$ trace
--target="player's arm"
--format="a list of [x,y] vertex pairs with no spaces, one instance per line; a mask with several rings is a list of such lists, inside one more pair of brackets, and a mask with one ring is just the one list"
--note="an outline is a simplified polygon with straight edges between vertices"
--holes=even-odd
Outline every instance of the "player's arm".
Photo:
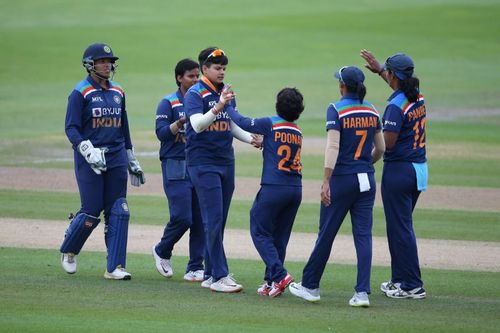
[[330,191],[330,179],[333,173],[338,156],[339,152],[340,136],[340,131],[333,129],[329,129],[327,133],[327,141],[325,150],[324,167],[324,174],[323,183],[321,189],[321,201],[325,206],[329,206],[331,202]]
[[213,122],[224,107],[225,103],[218,102],[207,112],[203,115],[203,101],[201,96],[196,92],[192,91],[188,91],[185,97],[184,103],[184,107],[191,126],[196,133],[200,133],[206,130]]
[[125,148],[128,149],[132,149],[133,147],[131,140],[130,132],[126,107],[126,101],[125,96],[123,96],[122,103],[122,129],[125,141]]
[[269,118],[251,118],[241,115],[234,107],[230,106],[226,108],[226,110],[230,117],[232,122],[233,122],[241,129],[248,132],[253,133],[264,135],[269,131],[271,124]]
[[392,150],[395,147],[403,121],[403,114],[401,109],[393,104],[389,104],[386,108],[383,119],[383,130],[385,145],[385,150],[388,151]]
[[381,130],[377,130],[374,137],[374,147],[371,154],[372,156],[372,162],[375,163],[381,158],[385,151],[385,144],[384,135],[383,135]]
[[207,112],[203,115],[203,102],[201,96],[197,93],[190,91],[187,94],[184,105],[191,125],[197,134],[198,133],[202,132],[208,128],[216,118],[219,113],[224,109],[225,105],[229,104],[234,98],[234,94],[229,84],[222,91],[218,102]]
[[67,111],[65,121],[65,132],[69,140],[75,148],[84,140],[81,135],[82,123],[82,112],[84,108],[84,99],[80,92],[75,90],[69,95],[68,100]]
[[369,50],[363,49],[362,48],[360,55],[366,62],[367,64],[364,66],[372,72],[377,74],[387,83],[388,83],[387,72],[380,64],[373,54]]
[[185,117],[183,122],[179,120],[175,121],[173,119],[173,114],[170,102],[166,99],[162,99],[159,104],[156,111],[155,132],[157,137],[159,141],[166,141],[175,139],[175,136],[179,130],[183,125],[185,121]]
[[391,150],[395,147],[399,133],[388,131],[384,131],[384,136],[383,134],[385,145],[385,149],[387,150]]

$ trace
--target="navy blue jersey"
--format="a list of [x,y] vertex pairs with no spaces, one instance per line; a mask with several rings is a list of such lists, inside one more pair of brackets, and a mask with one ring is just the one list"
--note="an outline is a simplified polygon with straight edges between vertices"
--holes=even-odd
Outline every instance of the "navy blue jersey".
[[393,149],[385,151],[384,157],[384,161],[403,161],[419,163],[426,162],[425,136],[426,114],[426,110],[423,96],[420,94],[416,103],[410,103],[402,91],[398,90],[393,93],[389,99],[389,103],[385,110],[383,118],[383,130],[398,133],[398,137],[395,145]]
[[[191,166],[208,164],[213,165],[229,165],[234,163],[234,153],[232,145],[233,137],[230,124],[231,119],[228,113],[228,109],[237,107],[234,99],[230,104],[225,106],[223,110],[219,113],[213,123],[204,131],[200,133],[196,133],[189,122],[186,128],[186,164]],[[184,98],[184,109],[188,118],[195,114],[206,114],[218,101],[221,95],[213,89],[210,85],[203,81],[207,79],[202,78],[199,82],[192,86],[187,92]]]
[[249,132],[263,135],[263,166],[261,180],[261,185],[278,185],[301,186],[301,172],[302,166],[300,160],[302,141],[302,134],[300,129],[294,122],[289,122],[278,116],[253,119],[242,116],[232,108],[229,112],[231,119],[241,128]]
[[84,140],[90,140],[95,147],[107,147],[110,154],[119,151],[124,148],[131,149],[132,145],[130,137],[129,128],[125,106],[125,94],[121,87],[113,81],[109,81],[109,89],[104,89],[89,76],[76,86],[69,96],[65,124],[65,131],[68,138],[72,144],[75,150],[79,143]]
[[334,170],[333,175],[342,175],[358,173],[374,173],[373,161],[371,153],[374,143],[374,138],[376,131],[381,129],[380,118],[378,113],[371,103],[366,102],[360,103],[359,99],[353,94],[347,94],[338,102],[329,106],[327,110],[326,130],[332,129],[340,131],[340,142],[339,153]]
[[156,115],[156,137],[160,140],[161,144],[159,155],[160,160],[170,159],[183,160],[185,159],[185,132],[184,128],[180,129],[174,136],[170,129],[170,125],[185,115],[183,103],[184,99],[180,90],[164,97],[160,102],[157,108]]

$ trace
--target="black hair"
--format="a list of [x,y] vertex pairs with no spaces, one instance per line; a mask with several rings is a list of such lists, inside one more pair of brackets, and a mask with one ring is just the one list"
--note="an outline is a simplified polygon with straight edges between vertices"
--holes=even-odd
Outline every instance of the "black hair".
[[199,67],[199,64],[193,60],[188,58],[187,58],[180,60],[177,64],[175,68],[175,79],[176,83],[180,88],[180,83],[177,79],[177,76],[182,76],[188,71],[195,69]]
[[357,95],[360,102],[363,103],[364,98],[366,94],[366,88],[363,82],[359,82],[355,85],[357,86],[346,85],[346,88],[349,93],[353,93]]
[[417,102],[419,94],[419,79],[413,76],[402,80],[401,81],[398,77],[399,83],[399,87],[404,93],[409,102],[413,102],[411,103]]
[[205,65],[209,67],[212,64],[226,65],[230,62],[226,55],[221,56],[217,57],[211,57],[207,59],[209,56],[213,51],[218,49],[218,47],[208,47],[200,52],[198,58],[200,68],[200,72],[202,70],[202,66]]
[[299,90],[295,88],[284,88],[277,94],[276,109],[277,114],[284,119],[291,122],[297,120],[300,116],[304,109],[303,96]]

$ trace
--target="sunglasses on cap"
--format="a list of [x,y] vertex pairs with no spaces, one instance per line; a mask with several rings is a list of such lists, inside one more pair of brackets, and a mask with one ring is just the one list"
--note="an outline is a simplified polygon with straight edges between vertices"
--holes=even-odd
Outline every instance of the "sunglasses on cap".
[[336,77],[343,83],[345,83],[342,76],[342,72],[347,68],[350,66],[342,66],[344,67],[340,68],[338,72]]
[[207,57],[205,61],[206,62],[211,58],[215,58],[225,56],[225,52],[223,50],[219,49],[216,49],[210,53]]

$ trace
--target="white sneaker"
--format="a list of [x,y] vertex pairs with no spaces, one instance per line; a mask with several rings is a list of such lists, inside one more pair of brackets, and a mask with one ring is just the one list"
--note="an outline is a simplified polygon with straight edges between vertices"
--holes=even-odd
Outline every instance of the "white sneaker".
[[257,294],[263,296],[269,296],[269,292],[270,292],[272,288],[273,287],[266,282],[264,284],[260,286],[257,290]]
[[422,299],[426,297],[426,292],[423,288],[419,287],[411,290],[403,290],[401,289],[393,290],[386,292],[386,296],[391,298],[402,299],[408,298],[411,299]]
[[320,292],[319,288],[314,289],[310,289],[302,286],[301,283],[295,283],[291,282],[289,286],[289,290],[292,294],[296,296],[304,299],[311,302],[316,302],[320,300]]
[[61,259],[61,263],[64,270],[69,274],[73,274],[76,272],[77,266],[76,257],[77,256],[72,253],[62,253]]
[[350,306],[357,307],[369,307],[370,305],[368,295],[366,292],[355,292],[354,296],[350,299],[349,304]]
[[200,282],[204,281],[204,270],[198,270],[194,271],[190,271],[185,274],[183,278],[184,278],[184,280],[192,282]]
[[116,280],[130,280],[132,275],[125,271],[125,269],[119,266],[118,266],[112,273],[105,271],[104,276],[105,279]]
[[390,279],[389,281],[381,283],[380,285],[380,289],[382,292],[383,293],[387,293],[388,291],[392,291],[400,289],[401,283],[393,283]]
[[222,278],[215,282],[211,284],[210,288],[212,291],[228,293],[234,293],[239,292],[243,289],[242,285],[237,284],[235,280],[232,276],[232,273],[227,276]]
[[167,278],[169,278],[173,276],[173,271],[170,260],[159,257],[155,249],[156,246],[153,246],[152,250],[152,254],[155,261],[155,265],[158,272],[163,276]]
[[209,289],[214,282],[213,279],[213,277],[211,277],[207,279],[202,282],[201,285],[202,288],[206,288]]

